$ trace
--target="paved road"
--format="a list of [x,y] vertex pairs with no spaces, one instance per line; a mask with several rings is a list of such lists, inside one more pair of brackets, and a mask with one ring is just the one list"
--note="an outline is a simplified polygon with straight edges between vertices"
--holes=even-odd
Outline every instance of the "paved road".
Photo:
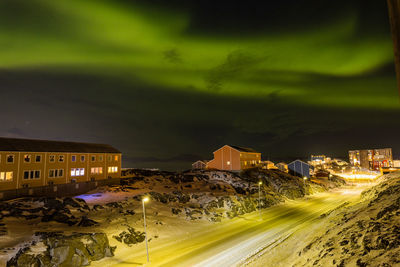
[[[183,239],[179,238],[151,248],[151,262],[148,266],[172,266],[176,267],[183,266],[209,267],[214,266],[222,267],[229,266],[239,266],[259,251],[273,247],[286,238],[294,231],[299,230],[304,226],[311,224],[322,214],[331,211],[344,203],[357,200],[361,191],[358,187],[331,192],[318,194],[306,199],[294,201],[288,201],[287,203],[264,210],[261,215],[257,212],[238,218],[221,223],[193,234]],[[123,261],[115,262],[108,266],[130,266],[144,262],[144,253],[128,255]]]

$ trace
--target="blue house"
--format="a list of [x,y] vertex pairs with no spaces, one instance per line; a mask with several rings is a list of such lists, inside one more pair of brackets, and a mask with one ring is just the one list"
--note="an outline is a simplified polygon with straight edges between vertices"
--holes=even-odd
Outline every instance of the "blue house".
[[300,160],[296,160],[288,164],[288,169],[290,174],[301,177],[305,177],[310,178],[310,171],[313,167],[307,163]]

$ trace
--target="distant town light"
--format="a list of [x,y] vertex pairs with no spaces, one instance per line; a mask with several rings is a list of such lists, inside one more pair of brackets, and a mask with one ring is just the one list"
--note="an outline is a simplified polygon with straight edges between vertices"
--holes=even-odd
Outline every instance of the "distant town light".
[[149,200],[149,198],[147,197],[145,197],[141,200],[144,202],[148,202]]
[[304,176],[303,179],[306,180],[307,180],[307,177]]
[[258,181],[260,182],[257,184],[262,185],[262,181]]

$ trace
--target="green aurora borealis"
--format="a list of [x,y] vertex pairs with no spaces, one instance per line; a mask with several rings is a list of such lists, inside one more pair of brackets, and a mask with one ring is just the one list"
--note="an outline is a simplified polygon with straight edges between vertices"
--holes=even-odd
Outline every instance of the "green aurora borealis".
[[[138,167],[185,168],[195,158],[210,158],[213,151],[222,144],[231,143],[256,148],[272,159],[288,159],[292,157],[307,157],[309,153],[330,153],[336,156],[345,156],[348,149],[356,147],[385,146],[400,146],[394,131],[398,130],[399,100],[393,68],[393,51],[388,22],[382,20],[386,14],[371,18],[370,24],[361,26],[359,12],[356,4],[343,7],[337,15],[322,20],[317,24],[299,29],[244,31],[221,33],[206,29],[193,30],[193,14],[189,10],[158,4],[144,4],[140,1],[79,0],[1,0],[0,5],[0,77],[2,81],[0,99],[7,99],[0,108],[1,117],[0,135],[8,136],[112,143],[126,154],[125,165]],[[23,109],[17,107],[16,103],[23,103]],[[382,12],[383,8],[377,8],[375,12]],[[368,27],[375,24],[383,26]]]

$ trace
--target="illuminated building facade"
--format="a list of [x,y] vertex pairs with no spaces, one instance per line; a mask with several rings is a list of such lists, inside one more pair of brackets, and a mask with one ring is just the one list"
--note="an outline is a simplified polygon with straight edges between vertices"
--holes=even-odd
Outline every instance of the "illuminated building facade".
[[382,167],[391,167],[393,163],[392,148],[384,148],[382,149],[356,150],[349,151],[349,160],[351,165],[355,167],[359,167],[365,169],[374,170],[378,170]]
[[26,188],[32,188],[62,184],[67,184],[103,180],[111,178],[119,178],[121,173],[121,152],[109,145],[84,143],[51,141],[7,138],[0,138],[0,191],[7,190],[14,190]]
[[241,147],[237,146],[229,145],[225,145],[219,149],[214,152],[214,159],[208,162],[207,167],[208,169],[229,170],[234,171],[238,171],[250,168],[259,167],[261,162],[261,153],[258,152],[250,148]]

